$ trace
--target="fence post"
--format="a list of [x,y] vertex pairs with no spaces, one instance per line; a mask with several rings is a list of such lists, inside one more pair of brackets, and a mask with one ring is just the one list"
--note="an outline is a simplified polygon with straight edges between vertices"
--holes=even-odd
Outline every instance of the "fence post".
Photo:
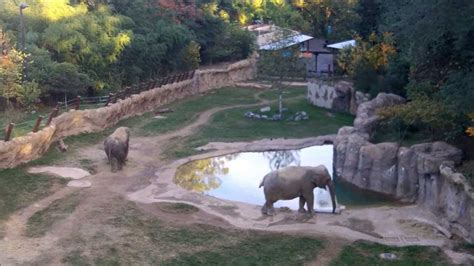
[[50,114],[47,121],[46,126],[49,126],[53,118],[56,117],[57,113],[58,115],[59,109],[59,103],[53,110]]
[[44,118],[41,114],[40,116],[38,116],[33,129],[32,132],[34,133],[38,131],[42,120]]
[[81,97],[79,96],[76,97],[75,106],[75,110],[79,110],[80,106]]
[[7,127],[6,129],[4,141],[6,142],[10,140],[11,134],[13,129],[15,125],[14,123],[10,123]]
[[110,104],[113,96],[113,93],[109,93],[108,98],[104,106],[105,107],[109,105],[109,102]]

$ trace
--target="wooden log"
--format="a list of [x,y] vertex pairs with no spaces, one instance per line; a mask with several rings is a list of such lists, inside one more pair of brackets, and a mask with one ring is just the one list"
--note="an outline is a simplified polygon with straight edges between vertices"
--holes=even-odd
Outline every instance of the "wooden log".
[[15,125],[14,123],[10,123],[7,127],[5,133],[4,141],[6,142],[10,140],[11,134]]
[[32,131],[34,133],[38,131],[41,124],[41,122],[44,117],[40,115],[36,120],[34,127]]
[[50,114],[47,121],[46,126],[49,126],[52,121],[53,118],[56,117],[59,111],[59,107],[58,106],[60,105],[57,105]]
[[62,138],[58,140],[57,143],[57,147],[60,152],[66,152],[68,148],[67,144],[66,146]]
[[77,96],[76,98],[75,105],[75,110],[79,110],[80,108],[81,96]]

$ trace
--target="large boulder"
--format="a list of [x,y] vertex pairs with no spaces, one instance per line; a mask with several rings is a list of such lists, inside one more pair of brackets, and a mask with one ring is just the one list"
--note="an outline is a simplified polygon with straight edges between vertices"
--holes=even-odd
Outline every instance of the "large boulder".
[[376,113],[377,109],[383,107],[387,107],[405,103],[405,99],[403,97],[393,94],[379,93],[376,98],[370,101],[360,104],[357,110],[356,118],[354,121],[354,126],[358,132],[364,132],[372,135],[374,129],[377,123],[380,119]]
[[406,147],[401,147],[398,151],[397,158],[397,182],[395,194],[395,197],[403,201],[408,202],[415,202],[417,198],[418,186],[418,179],[417,164],[416,155],[413,149]]
[[442,163],[439,169],[442,185],[436,198],[431,200],[436,200],[437,205],[430,209],[433,213],[437,214],[442,224],[446,227],[453,233],[460,236],[471,243],[474,243],[474,210],[473,206],[474,202],[474,191],[471,185],[467,181],[465,177],[460,173],[456,173],[450,163]]
[[397,181],[397,157],[399,146],[397,143],[386,143],[374,144],[368,143],[360,148],[359,153],[359,157],[357,171],[352,182],[359,187],[381,193],[390,195],[394,195],[396,191]]
[[417,169],[418,173],[422,175],[429,174],[435,174],[439,173],[439,168],[441,164],[445,161],[451,161],[458,165],[461,161],[462,157],[462,151],[455,147],[444,142],[438,141],[439,142],[417,144],[412,146],[412,148],[417,155]]

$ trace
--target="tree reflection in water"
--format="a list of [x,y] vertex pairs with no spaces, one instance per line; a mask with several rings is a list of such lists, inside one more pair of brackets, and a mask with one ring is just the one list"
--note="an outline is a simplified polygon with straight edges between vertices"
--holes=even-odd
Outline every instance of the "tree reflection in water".
[[273,151],[263,152],[263,156],[268,159],[270,169],[272,171],[287,167],[291,165],[300,166],[301,163],[300,158],[299,151],[297,150],[283,150],[279,151]]
[[217,177],[220,175],[227,175],[229,172],[229,168],[225,164],[227,162],[237,158],[238,154],[230,154],[230,155],[193,161],[180,166],[177,170],[174,180],[176,184],[185,189],[200,192],[206,192],[210,190],[218,188],[221,184],[221,180]]

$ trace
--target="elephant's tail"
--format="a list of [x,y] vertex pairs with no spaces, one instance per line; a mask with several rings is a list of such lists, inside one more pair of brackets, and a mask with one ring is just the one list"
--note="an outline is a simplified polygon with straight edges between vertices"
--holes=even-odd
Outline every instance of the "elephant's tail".
[[263,187],[264,186],[264,182],[266,177],[266,175],[262,180],[259,186],[259,188]]

